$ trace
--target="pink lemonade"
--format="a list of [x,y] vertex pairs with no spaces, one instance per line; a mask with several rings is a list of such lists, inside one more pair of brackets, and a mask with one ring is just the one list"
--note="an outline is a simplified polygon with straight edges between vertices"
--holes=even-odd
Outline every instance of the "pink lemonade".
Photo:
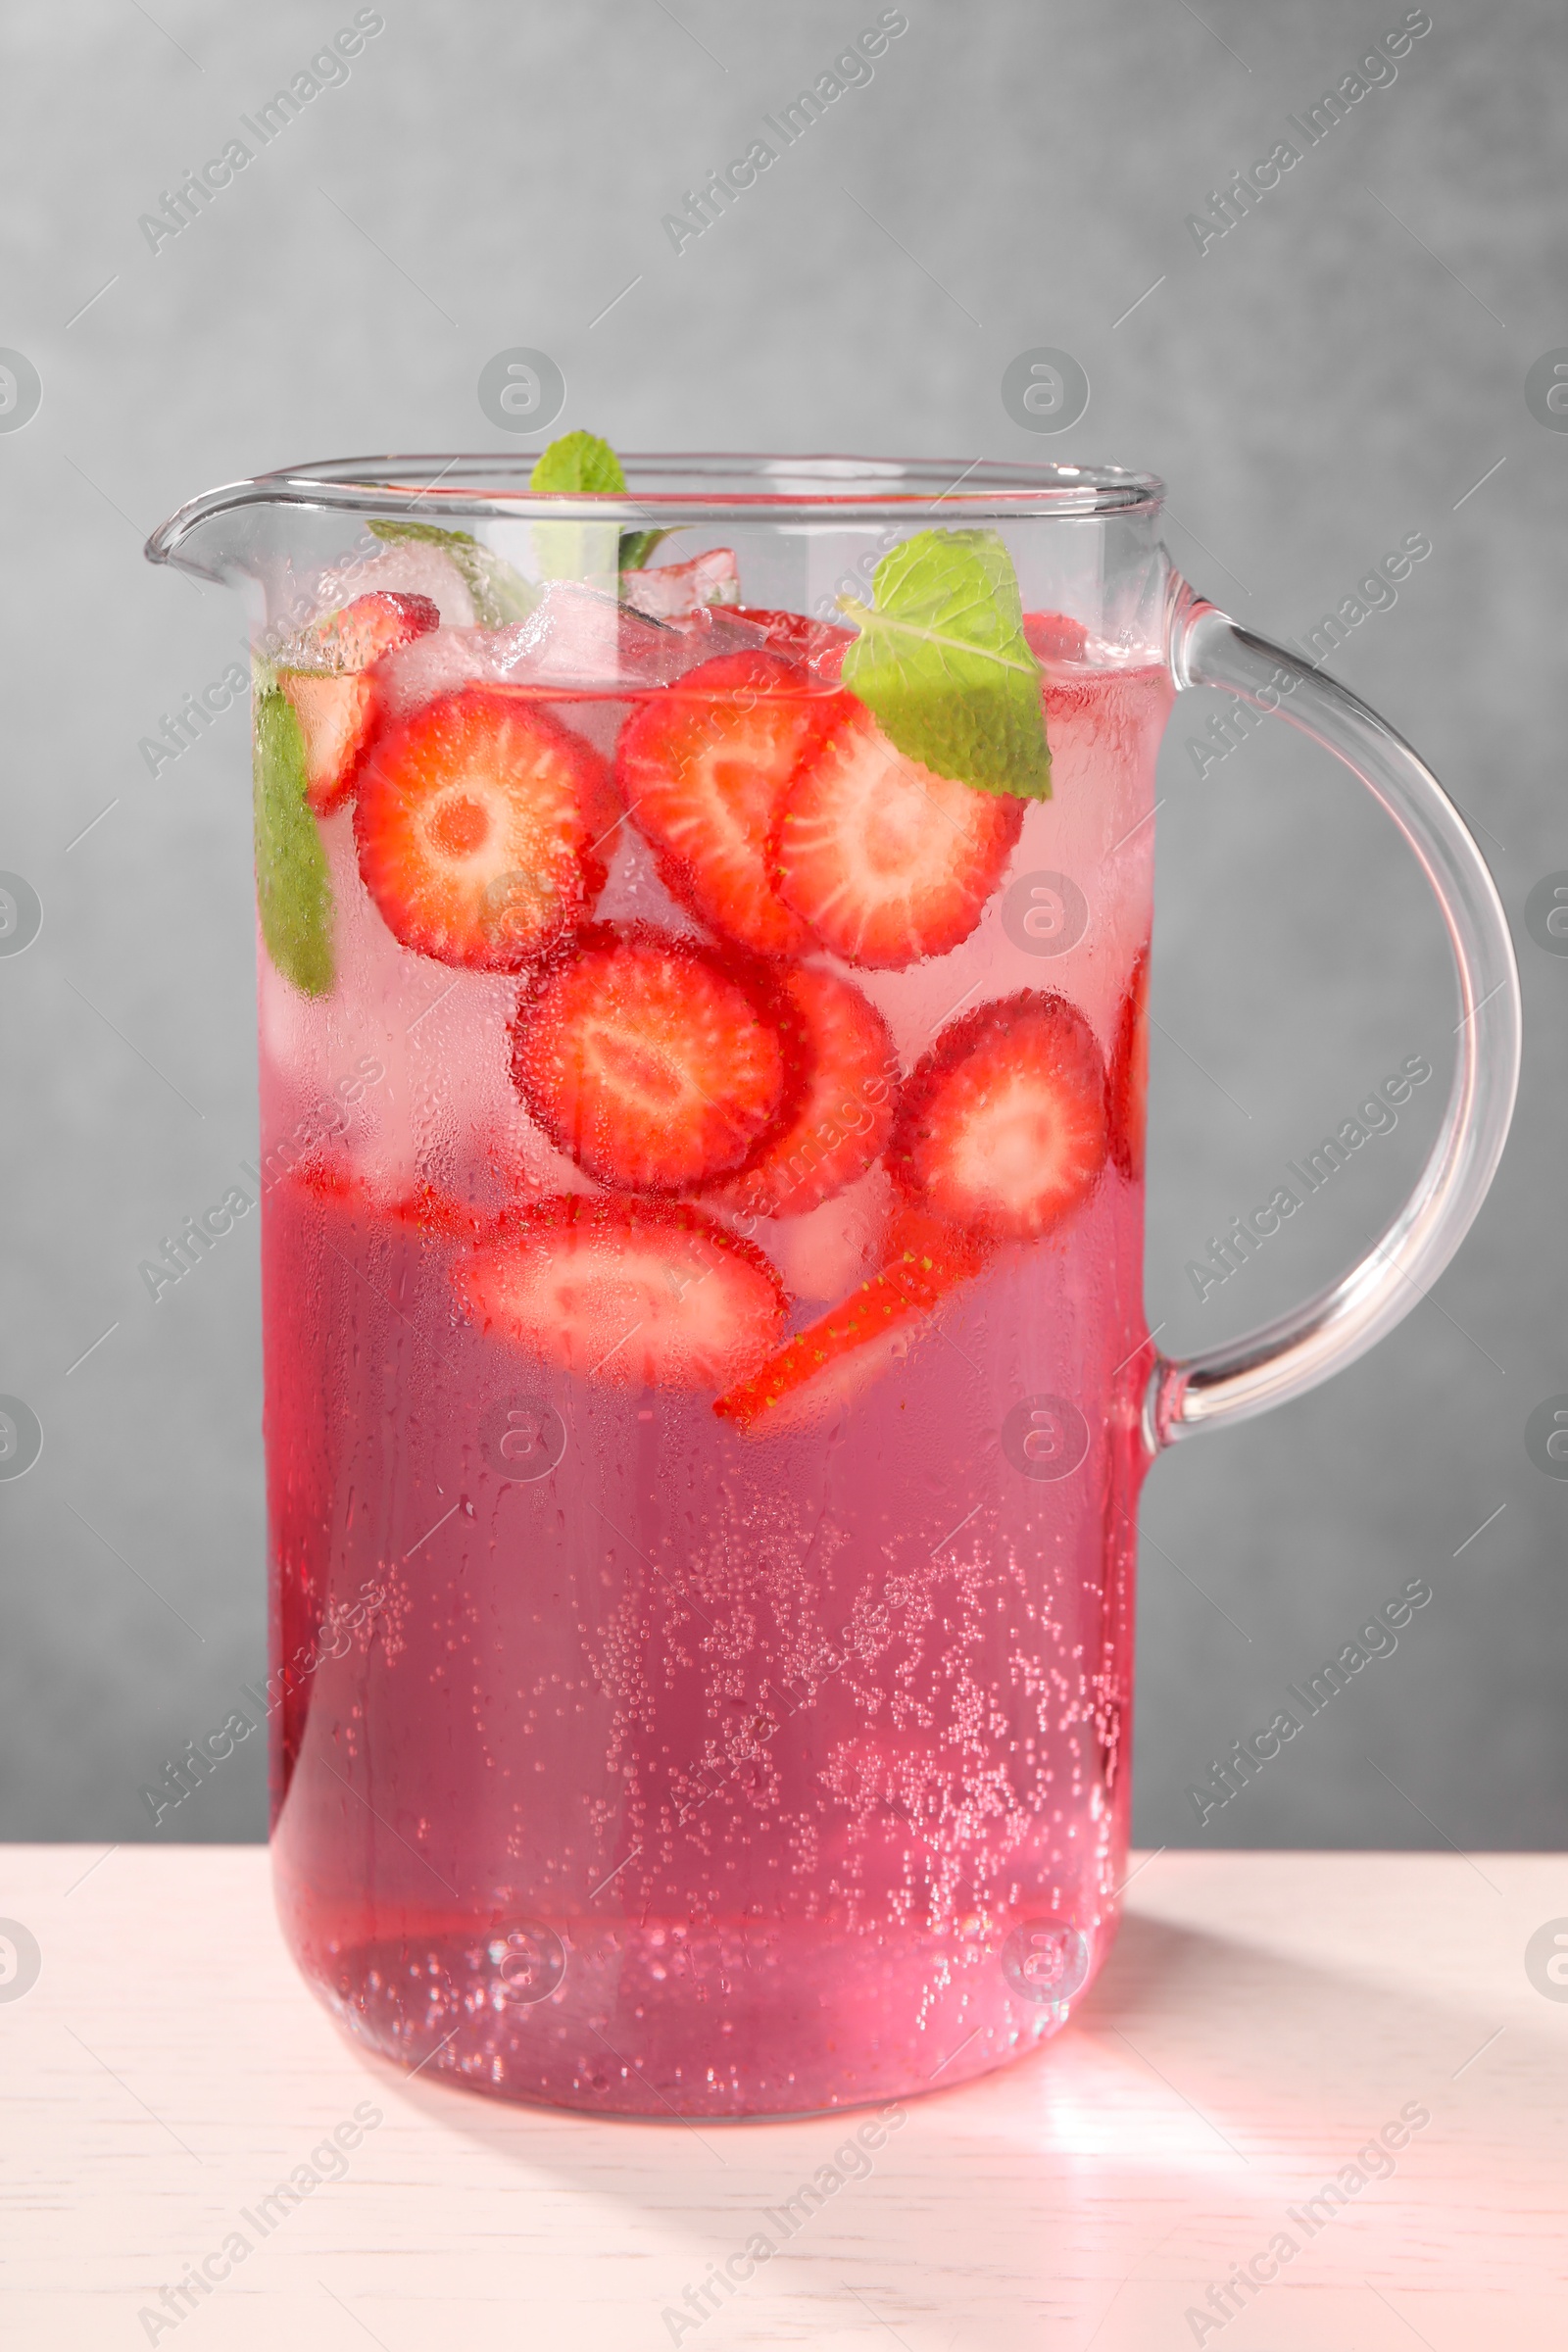
[[1024,620],[1042,674],[1050,798],[974,790],[896,752],[838,675],[845,632],[773,612],[664,616],[721,649],[616,695],[507,676],[470,628],[436,627],[433,606],[411,640],[263,681],[258,743],[288,696],[303,734],[331,936],[330,975],[260,958],[267,1419],[275,1661],[274,1846],[282,1919],[304,1973],[352,2034],[384,2053],[496,2095],[609,2113],[725,2117],[832,2109],[976,2076],[1058,2031],[1112,1936],[1127,1838],[1132,1568],[1150,1354],[1142,1307],[1144,1066],[1154,760],[1172,690],[1167,668],[1046,614]]

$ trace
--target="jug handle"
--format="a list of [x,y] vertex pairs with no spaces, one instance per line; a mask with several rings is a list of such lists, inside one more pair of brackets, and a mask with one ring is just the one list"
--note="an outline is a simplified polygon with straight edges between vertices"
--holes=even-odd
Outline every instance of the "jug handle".
[[1519,1073],[1522,1011],[1517,968],[1503,906],[1477,844],[1434,775],[1409,745],[1360,700],[1296,655],[1253,634],[1179,582],[1169,619],[1170,663],[1177,687],[1217,686],[1263,711],[1276,712],[1349,766],[1386,808],[1416,855],[1442,911],[1456,968],[1460,1011],[1456,1064],[1442,1127],[1409,1198],[1373,1248],[1344,1277],[1290,1313],[1226,1346],[1179,1358],[1157,1357],[1145,1392],[1144,1431],[1152,1451],[1197,1431],[1235,1424],[1305,1393],[1366,1352],[1420,1300],[1452,1257],[1486,1197],[1508,1132]]

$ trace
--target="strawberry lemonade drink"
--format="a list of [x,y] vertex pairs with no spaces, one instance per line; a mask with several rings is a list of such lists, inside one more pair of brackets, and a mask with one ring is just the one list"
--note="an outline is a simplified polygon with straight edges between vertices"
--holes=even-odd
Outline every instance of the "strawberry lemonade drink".
[[[609,2114],[708,2119],[818,2111],[951,2085],[1038,2046],[1069,2019],[1114,1935],[1128,1829],[1134,1509],[1155,1447],[1301,1396],[1374,1345],[1443,1273],[1484,1199],[1506,1137],[1519,1068],[1520,998],[1506,916],[1473,839],[1409,745],[1316,667],[1240,627],[1177,576],[1158,539],[1159,482],[1106,466],[674,455],[628,461],[578,430],[540,455],[342,460],[222,486],[181,508],[148,542],[151,559],[260,593],[254,710],[274,1872],[283,1925],[308,1981],[368,2050],[495,2096]],[[1154,755],[1174,691],[1192,685],[1278,712],[1365,782],[1415,851],[1444,916],[1461,1004],[1448,1107],[1410,1197],[1357,1266],[1265,1329],[1187,1358],[1155,1353],[1141,1301]]]
[[[533,576],[465,532],[405,516],[321,573],[257,661],[256,721],[267,1401],[274,1621],[274,1838],[282,1914],[305,1973],[355,2035],[487,2092],[606,2112],[724,2116],[827,2109],[975,2075],[1058,2030],[1110,1936],[1127,1837],[1131,1569],[1149,1355],[1140,1294],[1152,767],[1172,687],[1157,647],[1027,603],[1001,532],[912,519],[838,593],[791,607],[748,578],[748,551],[622,531],[608,568],[589,525],[535,523]],[[578,433],[540,462],[535,491],[615,495],[612,453]]]

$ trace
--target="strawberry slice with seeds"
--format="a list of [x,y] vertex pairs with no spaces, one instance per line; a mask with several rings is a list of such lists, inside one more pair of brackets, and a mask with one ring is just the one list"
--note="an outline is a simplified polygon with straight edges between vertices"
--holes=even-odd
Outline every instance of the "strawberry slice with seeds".
[[777,986],[779,1025],[796,1050],[806,1077],[795,1112],[743,1176],[725,1190],[725,1203],[752,1215],[801,1215],[853,1184],[880,1156],[892,1128],[901,1065],[883,1017],[857,987],[823,968],[797,965],[781,974]]
[[710,927],[761,955],[802,954],[812,945],[810,930],[781,901],[774,886],[770,851],[782,799],[803,760],[816,750],[831,719],[836,698],[812,689],[808,673],[783,657],[758,648],[700,663],[635,712],[622,731],[616,750],[617,784],[633,820],[653,848],[664,886]]
[[693,1192],[742,1168],[794,1098],[799,1083],[772,1009],[765,980],[739,959],[649,927],[601,925],[589,928],[542,970],[514,1015],[513,1072],[524,1105],[554,1143],[600,1182],[623,1190],[659,1193]]
[[298,715],[306,747],[307,797],[318,815],[327,813],[352,793],[358,767],[373,732],[376,712],[373,683],[365,673],[385,654],[438,628],[441,615],[431,599],[411,593],[377,592],[366,595],[312,625],[291,651],[289,661],[278,668],[278,684]]
[[1052,992],[1027,991],[975,1008],[940,1036],[906,1085],[886,1161],[905,1192],[974,1236],[997,1242],[1039,1237],[1080,1204],[1092,1190],[1106,1155],[1105,1077],[1100,1049],[1088,1021],[1067,1000]]
[[569,925],[580,920],[607,878],[597,847],[615,811],[607,767],[591,747],[527,699],[478,686],[436,698],[379,736],[361,775],[355,820],[361,874],[389,928],[405,946],[454,966],[494,971],[516,971],[548,950]]
[[305,1159],[286,1170],[277,1178],[363,1220],[398,1227],[437,1242],[475,1241],[495,1229],[496,1213],[477,1209],[424,1180],[408,1189],[392,1192],[368,1179],[345,1154]]
[[588,1380],[611,1386],[715,1393],[742,1379],[776,1346],[788,1303],[776,1273],[762,1252],[684,1205],[563,1196],[516,1213],[501,1237],[465,1254],[453,1272],[462,1309],[485,1332]]
[[1141,1181],[1145,1167],[1149,1044],[1148,1003],[1150,952],[1146,945],[1137,957],[1119,1015],[1107,1081],[1107,1108],[1110,1154],[1119,1171],[1131,1181]]
[[431,598],[410,592],[377,591],[363,596],[312,625],[304,640],[310,663],[318,662],[332,670],[359,671],[368,668],[387,653],[440,626],[440,612]]
[[748,1433],[774,1433],[813,1420],[858,1393],[906,1348],[911,1329],[925,1322],[952,1292],[980,1271],[988,1253],[981,1243],[917,1207],[906,1205],[892,1221],[883,1268],[841,1303],[791,1339],[752,1375],[717,1399],[713,1411]]
[[366,675],[279,671],[278,684],[298,717],[306,748],[306,798],[317,814],[325,815],[347,799],[354,788],[356,770],[373,731],[375,711],[372,682]]
[[1013,795],[983,792],[937,774],[897,751],[864,708],[846,696],[839,705],[840,722],[814,756],[808,757],[783,801],[777,851],[779,896],[826,947],[849,962],[875,968],[900,968],[955,948],[973,931],[1019,837],[1025,804]]

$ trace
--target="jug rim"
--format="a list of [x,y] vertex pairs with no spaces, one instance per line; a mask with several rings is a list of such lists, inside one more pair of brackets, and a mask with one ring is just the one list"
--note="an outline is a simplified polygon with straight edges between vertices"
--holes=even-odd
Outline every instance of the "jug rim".
[[182,505],[148,540],[145,553],[152,563],[177,562],[181,546],[198,525],[222,513],[253,505],[368,514],[419,512],[425,518],[579,519],[634,524],[651,516],[694,524],[771,519],[843,523],[930,518],[970,522],[1155,513],[1165,494],[1160,477],[1112,466],[1011,460],[875,459],[823,454],[632,453],[621,458],[628,486],[625,494],[538,494],[527,487],[538,451],[359,457],[315,462],[221,485]]

